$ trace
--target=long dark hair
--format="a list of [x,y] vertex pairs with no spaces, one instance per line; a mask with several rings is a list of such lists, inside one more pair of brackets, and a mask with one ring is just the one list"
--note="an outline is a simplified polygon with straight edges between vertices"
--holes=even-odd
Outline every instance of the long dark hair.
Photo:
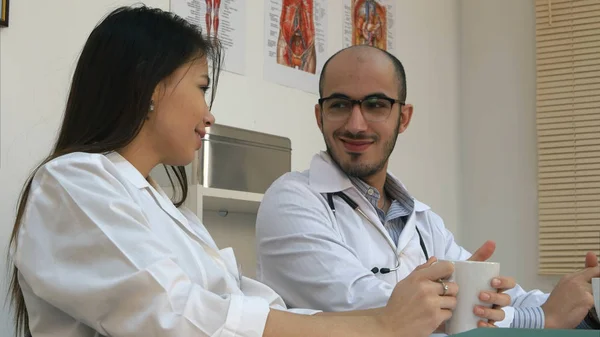
[[[73,152],[104,153],[121,149],[130,143],[139,132],[150,110],[151,97],[157,85],[181,66],[196,58],[206,57],[211,66],[213,86],[209,106],[213,105],[222,59],[221,49],[217,40],[204,38],[199,28],[172,13],[143,6],[117,8],[105,17],[93,30],[85,43],[74,72],[63,121],[57,140],[50,155],[36,168],[28,179],[19,198],[16,218],[9,245],[9,251],[16,248],[17,239],[32,180],[38,168],[52,159]],[[22,291],[18,282],[18,270],[9,258],[9,265],[13,265],[9,294],[15,314],[16,335],[29,333],[29,321]],[[180,190],[181,198],[172,201],[178,208],[187,198],[187,178],[184,167],[164,166],[174,190]],[[176,187],[171,175],[175,175],[177,183]]]

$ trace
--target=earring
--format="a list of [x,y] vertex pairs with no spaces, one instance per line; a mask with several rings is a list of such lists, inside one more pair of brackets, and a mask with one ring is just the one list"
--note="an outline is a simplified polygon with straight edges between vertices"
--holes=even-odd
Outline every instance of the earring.
[[154,104],[152,100],[151,100],[150,104],[149,109],[150,112],[154,111]]

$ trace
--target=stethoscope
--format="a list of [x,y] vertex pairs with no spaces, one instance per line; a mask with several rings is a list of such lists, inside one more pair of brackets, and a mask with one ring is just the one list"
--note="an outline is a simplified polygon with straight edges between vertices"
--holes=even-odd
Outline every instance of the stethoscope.
[[[333,201],[333,196],[337,195],[339,197],[347,203],[353,210],[357,212],[379,231],[385,238],[386,235],[382,229],[378,226],[359,208],[357,203],[356,203],[343,192],[339,192],[331,193],[327,193],[327,200],[330,207],[335,216],[336,212]],[[400,267],[400,261],[396,252],[396,248],[391,244],[390,240],[386,240],[388,244],[394,253],[396,261],[395,267],[391,268],[382,268],[374,267],[370,270],[375,274],[379,273],[386,274],[398,270]],[[415,228],[419,237],[420,245],[425,256],[426,261],[429,260],[427,250],[422,237],[418,229],[419,228]]]

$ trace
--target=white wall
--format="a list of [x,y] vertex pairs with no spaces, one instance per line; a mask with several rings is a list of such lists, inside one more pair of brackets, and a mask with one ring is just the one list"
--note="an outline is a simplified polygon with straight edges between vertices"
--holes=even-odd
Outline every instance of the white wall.
[[390,161],[390,169],[406,184],[409,191],[418,199],[428,205],[445,220],[445,225],[455,233],[459,224],[459,209],[460,191],[459,178],[459,66],[458,5],[457,1],[421,1],[407,0],[398,2],[396,15],[398,50],[396,54],[404,64],[407,74],[407,102],[414,105],[414,114],[408,130],[399,136],[395,150]]
[[[56,1],[11,1],[9,28],[0,29],[0,187],[0,250],[4,254],[12,226],[17,196],[31,168],[48,153],[61,119],[70,79],[77,57],[89,32],[105,13],[119,5],[137,2],[102,0],[93,1],[60,0]],[[397,53],[406,66],[408,81],[408,100],[415,105],[415,115],[409,131],[400,137],[390,167],[417,197],[431,205],[446,221],[453,231],[459,223],[459,166],[458,107],[459,81],[458,6],[456,0],[438,2],[402,0],[398,2],[396,15]],[[314,120],[313,107],[317,96],[266,82],[262,78],[262,51],[260,47],[263,43],[263,0],[249,0],[253,4],[248,6],[247,76],[224,73],[220,82],[218,97],[213,111],[219,123],[291,137],[293,146],[292,169],[305,169],[314,153],[324,146]],[[341,0],[331,0],[329,4],[329,54],[342,47]],[[13,335],[7,309],[0,305],[0,337]],[[168,8],[168,0],[145,0],[146,5]],[[0,301],[4,300],[6,285],[4,277],[0,277]],[[0,258],[0,272],[6,272],[3,254]],[[216,225],[221,222],[215,216],[208,216]],[[235,215],[244,222],[252,221]]]
[[460,141],[462,169],[461,220],[460,231],[463,245],[473,251],[488,238],[497,241],[497,252],[492,259],[500,262],[502,274],[514,276],[523,287],[550,290],[558,278],[537,276],[537,166],[535,111],[535,15],[533,1],[519,0],[485,1],[479,0],[462,0],[460,4],[461,68],[461,116]]

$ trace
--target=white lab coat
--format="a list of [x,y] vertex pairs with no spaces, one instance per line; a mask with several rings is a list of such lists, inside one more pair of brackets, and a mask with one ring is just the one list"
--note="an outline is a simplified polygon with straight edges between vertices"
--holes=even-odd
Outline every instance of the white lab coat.
[[[419,229],[429,255],[442,259],[465,260],[472,255],[455,242],[452,233],[446,229],[441,218],[426,205],[415,199],[415,208],[399,237],[399,242],[394,252],[390,246],[391,238],[379,219],[375,209],[333,162],[325,151],[314,156],[308,171],[287,173],[274,182],[265,195],[258,212],[256,228],[258,257],[257,266],[257,279],[271,287],[283,297],[288,306],[333,311],[357,310],[385,306],[396,283],[406,277],[418,266],[426,262],[415,227]],[[538,306],[545,302],[548,295],[538,291],[525,292],[520,286],[508,291],[515,305],[529,307]],[[379,231],[338,197],[334,197],[335,216],[326,201],[326,193],[344,191],[380,229]],[[394,267],[396,263],[394,254],[399,255],[400,269],[388,274],[372,274],[372,267]],[[514,317],[513,307],[507,307],[505,320],[498,322],[498,326],[509,326]]]
[[[262,336],[270,307],[284,309],[285,303],[271,288],[239,275],[236,260],[231,248],[219,250],[210,235],[194,214],[183,208],[177,209],[162,190],[150,183],[123,157],[114,152],[106,155],[79,153],[65,155],[46,164],[38,171],[33,182],[28,203],[13,258],[20,272],[19,277],[29,315],[33,336],[74,337],[108,335],[117,337],[136,336],[195,336]],[[296,310],[309,315],[315,311]]]

